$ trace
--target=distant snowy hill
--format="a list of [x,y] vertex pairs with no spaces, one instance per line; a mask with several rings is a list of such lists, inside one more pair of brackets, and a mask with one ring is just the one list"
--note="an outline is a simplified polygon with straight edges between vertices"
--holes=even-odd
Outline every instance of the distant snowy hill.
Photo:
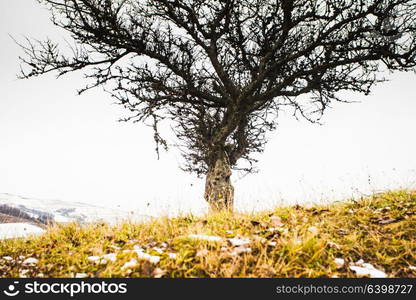
[[127,220],[135,222],[145,221],[151,218],[151,217],[139,214],[135,212],[130,212],[112,208],[101,207],[83,203],[75,202],[69,202],[58,200],[39,199],[26,197],[5,193],[0,193],[0,206],[13,208],[17,209],[42,223],[55,222],[77,222],[83,224],[94,222],[106,222],[112,224]]

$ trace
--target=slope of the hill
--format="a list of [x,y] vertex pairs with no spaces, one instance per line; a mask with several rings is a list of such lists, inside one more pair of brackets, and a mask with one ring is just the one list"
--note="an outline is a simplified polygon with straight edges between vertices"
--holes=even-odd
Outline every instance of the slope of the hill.
[[416,191],[397,191],[378,194],[358,200],[351,200],[333,205],[308,208],[300,206],[286,207],[254,215],[221,213],[209,215],[203,218],[189,216],[177,218],[162,218],[139,224],[128,222],[114,226],[103,223],[84,226],[75,223],[50,227],[45,234],[25,239],[12,239],[0,241],[0,274],[4,277],[416,277]]
[[[1,213],[27,219],[29,223],[36,221],[45,224],[54,223],[56,222],[61,223],[76,222],[81,224],[102,221],[112,224],[125,220],[130,220],[135,222],[149,219],[149,217],[134,212],[130,212],[116,209],[103,207],[77,202],[72,202],[49,199],[40,199],[4,193],[0,193],[0,209]],[[17,211],[19,213],[12,212],[11,210]]]

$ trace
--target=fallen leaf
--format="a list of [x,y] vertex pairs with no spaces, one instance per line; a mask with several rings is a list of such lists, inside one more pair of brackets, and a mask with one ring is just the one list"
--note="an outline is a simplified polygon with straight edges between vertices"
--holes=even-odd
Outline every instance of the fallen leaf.
[[340,235],[346,235],[349,233],[347,231],[343,229],[340,229],[336,232]]
[[317,210],[319,209],[314,209],[312,213],[312,215],[317,215],[321,214],[325,212],[329,212],[329,209],[325,209]]
[[334,242],[330,241],[328,241],[327,244],[328,247],[333,248],[339,250],[340,248],[340,246]]
[[272,232],[273,233],[267,235],[266,238],[268,240],[270,240],[278,238],[281,236],[281,232],[279,231],[276,231]]
[[166,271],[159,268],[157,268],[153,270],[152,275],[153,278],[159,278],[163,277],[166,273]]
[[392,209],[389,207],[384,207],[380,209],[379,208],[380,212],[384,213],[389,211]]
[[258,266],[259,272],[260,274],[264,274],[265,276],[271,278],[269,277],[274,277],[276,274],[276,270],[274,268],[267,264],[264,264],[259,267]]
[[155,241],[151,241],[148,245],[149,247],[153,247],[157,246],[158,243]]

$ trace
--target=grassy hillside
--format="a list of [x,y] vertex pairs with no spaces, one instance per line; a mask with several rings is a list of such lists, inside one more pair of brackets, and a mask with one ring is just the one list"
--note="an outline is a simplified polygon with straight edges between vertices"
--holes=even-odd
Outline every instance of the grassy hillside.
[[[344,203],[310,208],[299,206],[280,208],[273,211],[250,215],[221,213],[199,218],[191,216],[171,219],[163,218],[144,224],[122,224],[114,227],[104,224],[96,224],[84,227],[73,224],[50,227],[46,235],[25,239],[0,241],[0,274],[4,277],[350,277],[365,276],[416,277],[416,191],[398,191],[379,194],[356,201],[349,200]],[[376,273],[367,275],[365,270],[371,270]]]

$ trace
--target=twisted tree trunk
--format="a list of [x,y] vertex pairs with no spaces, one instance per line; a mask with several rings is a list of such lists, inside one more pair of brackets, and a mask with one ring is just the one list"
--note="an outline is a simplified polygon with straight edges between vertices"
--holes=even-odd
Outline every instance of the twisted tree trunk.
[[232,173],[229,160],[227,155],[225,151],[219,151],[216,156],[208,170],[206,177],[205,192],[205,200],[209,203],[211,211],[228,210],[233,210],[234,193],[234,189],[231,183],[230,177]]

